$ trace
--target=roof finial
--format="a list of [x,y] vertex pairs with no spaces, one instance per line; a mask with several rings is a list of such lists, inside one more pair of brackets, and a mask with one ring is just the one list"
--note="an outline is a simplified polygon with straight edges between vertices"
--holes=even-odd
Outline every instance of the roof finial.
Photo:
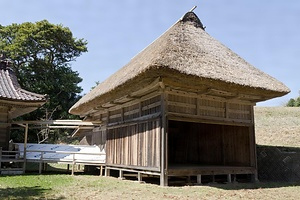
[[189,12],[193,12],[197,7],[198,6],[194,6]]
[[[197,7],[198,6],[194,6],[188,13],[193,12]],[[183,20],[183,19],[185,15],[184,15],[177,21],[179,21]]]
[[10,64],[13,63],[9,60],[4,52],[5,51],[0,51],[0,66],[1,68],[5,68],[10,67]]

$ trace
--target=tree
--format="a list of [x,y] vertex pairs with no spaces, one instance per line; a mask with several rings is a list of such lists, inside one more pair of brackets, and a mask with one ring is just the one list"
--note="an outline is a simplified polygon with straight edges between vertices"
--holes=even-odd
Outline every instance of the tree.
[[286,105],[288,107],[300,107],[300,97],[294,99],[292,98],[290,99]]
[[[70,29],[61,25],[54,25],[45,20],[34,23],[27,22],[20,24],[14,24],[6,26],[0,26],[0,50],[4,52],[13,62],[13,68],[17,76],[21,87],[27,90],[41,94],[47,94],[49,99],[47,103],[40,109],[35,112],[31,113],[24,118],[29,119],[43,119],[51,117],[52,119],[69,118],[74,118],[68,114],[68,109],[79,99],[82,88],[78,85],[82,80],[79,76],[78,72],[72,71],[70,63],[76,60],[82,53],[87,52],[87,40],[74,38]],[[52,116],[45,116],[45,113],[52,113]]]
[[286,105],[288,107],[294,107],[295,103],[295,99],[291,98]]

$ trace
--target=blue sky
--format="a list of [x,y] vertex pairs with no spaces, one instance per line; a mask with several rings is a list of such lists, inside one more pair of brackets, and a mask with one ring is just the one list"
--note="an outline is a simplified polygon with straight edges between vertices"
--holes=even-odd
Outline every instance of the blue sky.
[[250,0],[246,1],[234,0],[142,0],[112,0],[108,1],[96,0],[53,0],[49,1],[43,0],[1,0],[0,25],[8,25],[12,23],[34,22],[46,19],[51,23],[63,25],[70,28],[76,38],[85,38],[88,42],[88,51],[71,64],[74,71],[78,71],[84,82],[80,83],[86,94],[97,81],[102,81],[122,67],[133,57],[174,24],[178,19],[195,5],[199,7],[194,11],[206,27],[207,32],[256,67],[283,82],[291,89],[291,93],[283,97],[257,104],[263,106],[279,106],[287,102],[290,98],[299,96],[300,84],[300,4],[300,0]]

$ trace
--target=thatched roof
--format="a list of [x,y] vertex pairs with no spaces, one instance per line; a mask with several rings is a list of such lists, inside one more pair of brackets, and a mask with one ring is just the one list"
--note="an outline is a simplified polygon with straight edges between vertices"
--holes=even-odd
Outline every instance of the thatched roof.
[[82,114],[88,111],[93,106],[105,101],[113,100],[113,98],[122,94],[126,94],[129,90],[133,91],[139,87],[144,87],[151,78],[168,76],[173,78],[176,77],[179,81],[187,79],[191,79],[191,85],[197,82],[203,82],[200,84],[219,84],[225,87],[229,86],[237,90],[241,89],[253,95],[257,94],[266,95],[260,100],[264,100],[284,95],[290,91],[284,84],[254,67],[228,48],[209,35],[204,29],[202,24],[197,16],[193,12],[189,12],[161,36],[141,52],[133,58],[130,62],[99,85],[81,99],[70,109],[70,113],[77,114]]

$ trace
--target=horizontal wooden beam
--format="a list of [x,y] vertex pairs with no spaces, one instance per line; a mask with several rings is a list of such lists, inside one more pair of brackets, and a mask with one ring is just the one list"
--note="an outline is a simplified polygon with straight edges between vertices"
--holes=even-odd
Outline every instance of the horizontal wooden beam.
[[251,120],[238,120],[221,118],[205,116],[192,115],[186,114],[173,113],[169,112],[168,115],[168,119],[178,121],[192,122],[199,123],[217,124],[224,125],[243,126],[252,126]]
[[134,124],[140,123],[151,120],[155,120],[160,119],[158,118],[162,115],[160,113],[156,113],[154,114],[148,115],[141,117],[130,120],[127,120],[122,122],[112,123],[107,125],[107,129],[120,128],[118,127],[128,126]]
[[252,101],[260,98],[261,99],[262,97],[237,93],[233,93],[228,91],[224,91],[211,88],[207,88],[200,91],[195,92],[193,91],[187,91],[183,88],[177,88],[175,89],[168,86],[165,91],[168,94],[177,95],[186,97],[197,98],[207,99],[216,100],[224,102],[230,102],[243,104],[250,105],[254,105],[256,104]]
[[[146,174],[156,175],[160,175],[160,173],[154,173],[156,172],[160,172],[160,170],[158,166],[157,168],[151,167],[134,166],[121,165],[113,164],[107,164],[106,167],[107,168],[115,170],[121,170],[131,172],[140,172]],[[141,171],[141,170],[145,170],[146,171]]]
[[25,125],[24,124],[42,125],[70,125],[87,126],[91,126],[98,125],[102,123],[101,121],[91,121],[73,120],[47,120],[43,121],[14,121],[9,124]]
[[178,167],[180,166],[174,167],[170,166],[168,170],[168,175],[171,176],[196,176],[200,174],[203,175],[217,175],[236,174],[252,174],[256,173],[256,169],[253,167],[244,166],[246,167],[226,166],[207,166],[191,167],[184,165],[186,166]]

